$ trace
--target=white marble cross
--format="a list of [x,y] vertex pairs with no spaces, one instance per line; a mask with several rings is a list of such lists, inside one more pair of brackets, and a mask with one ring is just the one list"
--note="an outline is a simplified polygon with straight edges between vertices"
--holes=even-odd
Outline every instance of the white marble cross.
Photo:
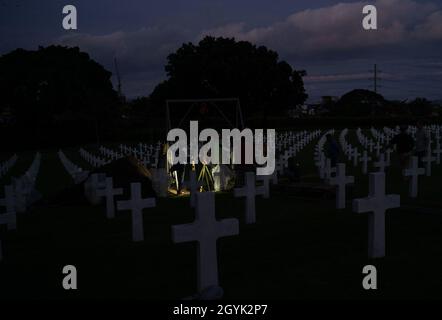
[[353,200],[353,212],[360,213],[372,212],[369,216],[368,245],[369,258],[379,258],[385,256],[385,216],[386,210],[400,207],[400,195],[385,195],[385,172],[378,172],[369,174],[369,186],[370,190],[367,198]]
[[262,181],[264,190],[263,198],[267,199],[270,198],[270,181],[274,181],[274,174],[270,175],[260,175],[256,176],[256,181]]
[[349,144],[347,147],[347,156],[349,162],[352,159],[353,151],[352,145]]
[[385,158],[388,165],[390,165],[391,161],[391,155],[393,151],[391,149],[387,149],[385,152],[386,156]]
[[245,224],[252,224],[256,222],[255,198],[256,195],[264,195],[265,191],[263,187],[256,187],[255,178],[255,172],[246,172],[245,177],[245,186],[241,188],[234,188],[234,197],[246,197],[246,209]]
[[85,181],[84,186],[85,195],[90,202],[94,205],[96,205],[100,203],[101,198],[97,196],[97,190],[105,188],[106,174],[100,173],[93,173],[95,174],[91,174],[89,178]]
[[412,178],[410,179],[409,196],[412,198],[416,198],[418,195],[418,179],[419,175],[424,175],[425,173],[425,169],[417,167],[419,166],[419,162],[418,157],[412,157],[411,165],[410,168],[404,170],[403,175],[405,176],[409,176]]
[[432,162],[434,162],[437,160],[435,156],[434,158],[432,155],[431,148],[429,148],[426,156],[422,158],[422,163],[423,161],[426,165],[425,172],[426,170],[426,176],[429,177],[432,175]]
[[378,172],[385,172],[385,168],[390,165],[385,160],[385,154],[383,153],[381,153],[378,159],[378,161],[373,164],[374,166],[375,167],[379,169]]
[[113,188],[113,178],[111,177],[107,177],[105,181],[105,185],[104,189],[100,189],[96,190],[97,196],[106,198],[106,214],[108,219],[113,219],[115,216],[115,207],[114,196],[123,194],[123,189],[121,188]]
[[359,153],[357,148],[354,148],[353,151],[352,155],[353,161],[353,166],[356,167],[358,165],[359,161],[359,159],[360,153]]
[[376,151],[376,157],[380,158],[379,157],[382,149],[382,147],[379,141],[377,141],[375,146],[374,148]]
[[367,145],[371,154],[373,151],[374,144],[373,141],[370,140],[367,144]]
[[364,152],[363,150],[363,155],[360,159],[360,160],[362,163],[362,172],[365,176],[368,172],[368,162],[372,160],[372,158],[368,156],[368,152],[365,150]]
[[149,198],[143,199],[141,192],[141,183],[131,183],[131,199],[124,201],[117,201],[117,210],[132,210],[132,238],[134,242],[141,241],[145,240],[144,239],[143,210],[143,209],[147,208],[151,208],[156,206],[156,202],[155,198]]
[[344,209],[346,206],[346,185],[352,183],[354,183],[354,179],[355,180],[353,176],[346,176],[346,167],[344,163],[338,163],[337,166],[337,172],[336,177],[330,178],[329,183],[331,185],[336,185],[337,187],[336,202],[336,208],[339,209]]
[[187,224],[172,226],[172,239],[174,243],[197,241],[198,245],[197,257],[198,261],[198,291],[201,292],[211,286],[218,286],[218,270],[217,247],[217,239],[223,237],[235,235],[239,235],[239,224],[237,219],[226,219],[219,221],[216,220],[215,211],[215,194],[211,192],[197,193],[196,210],[196,215],[195,220],[192,224]]
[[347,147],[347,157],[348,161],[350,161],[353,155],[353,148],[351,144],[348,144]]

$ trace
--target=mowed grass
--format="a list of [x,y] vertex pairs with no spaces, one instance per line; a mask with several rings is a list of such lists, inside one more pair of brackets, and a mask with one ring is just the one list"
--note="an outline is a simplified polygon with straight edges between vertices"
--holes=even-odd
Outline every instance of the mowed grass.
[[[271,200],[257,198],[257,224],[244,225],[244,202],[229,193],[216,194],[217,219],[238,218],[240,222],[240,235],[219,239],[218,246],[220,285],[225,289],[225,298],[240,299],[324,299],[442,298],[442,211],[438,215],[439,187],[442,168],[434,167],[432,178],[422,177],[419,199],[412,201],[407,197],[407,186],[399,175],[399,169],[394,165],[387,174],[387,192],[401,194],[403,203],[423,207],[433,206],[433,213],[424,214],[419,211],[396,209],[387,212],[387,258],[373,260],[367,259],[367,214],[352,213],[350,202],[347,210],[334,210],[334,201],[326,198],[312,199],[300,198],[288,192],[273,190]],[[145,242],[135,243],[131,241],[131,212],[118,212],[114,220],[105,219],[105,205],[91,206],[81,201],[76,204],[63,205],[49,200],[73,182],[64,170],[55,151],[42,152],[41,173],[37,181],[37,187],[46,200],[32,207],[27,213],[18,215],[18,231],[1,231],[4,259],[0,264],[0,299],[40,298],[65,298],[69,299],[98,298],[177,299],[196,294],[197,248],[195,243],[172,244],[170,226],[194,221],[194,212],[189,206],[187,197],[159,199],[156,208],[145,210],[144,217]],[[366,291],[362,289],[362,267],[373,263],[378,269],[378,291]],[[75,265],[78,271],[78,291],[65,291],[62,287],[64,265]],[[351,168],[349,163],[348,172],[356,176],[356,184],[348,192],[355,197],[366,196],[368,191],[368,178],[360,175],[360,168]],[[312,143],[298,155],[301,173],[311,176],[314,172]],[[32,153],[23,157],[21,167],[18,162],[15,174],[32,162]],[[76,150],[64,150],[66,155],[77,164]]]

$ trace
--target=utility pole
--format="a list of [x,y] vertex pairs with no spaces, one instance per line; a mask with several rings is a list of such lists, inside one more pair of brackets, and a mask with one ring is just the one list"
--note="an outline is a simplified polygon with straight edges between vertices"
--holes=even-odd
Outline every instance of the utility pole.
[[377,92],[377,64],[375,64],[374,67],[374,90],[376,94]]
[[117,88],[118,96],[121,102],[123,103],[125,100],[125,98],[122,92],[122,87],[121,78],[118,66],[116,57],[115,56],[114,61],[115,68],[117,80]]
[[380,79],[379,75],[380,71],[381,70],[378,70],[377,64],[374,64],[373,76],[373,88],[375,93],[378,93],[378,89],[379,87],[378,83]]

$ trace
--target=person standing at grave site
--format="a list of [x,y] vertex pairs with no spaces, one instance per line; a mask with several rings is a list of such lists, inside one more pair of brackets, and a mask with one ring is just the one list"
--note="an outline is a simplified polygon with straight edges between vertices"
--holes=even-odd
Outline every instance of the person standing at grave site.
[[395,136],[386,147],[387,149],[393,147],[391,146],[396,146],[396,152],[397,152],[401,168],[402,171],[408,168],[411,157],[414,147],[414,140],[411,135],[407,133],[408,126],[404,125],[400,127],[400,133]]
[[177,193],[177,195],[180,195],[182,190],[182,183],[184,176],[185,169],[185,165],[180,163],[177,163],[170,168],[169,173],[173,175],[174,177]]
[[416,141],[415,154],[418,158],[419,162],[419,167],[424,167],[422,159],[426,156],[429,144],[429,137],[421,121],[419,121],[418,123],[417,121]]
[[[178,162],[170,167],[169,172],[174,178],[176,189],[177,195],[180,195],[182,191],[182,183],[184,179],[185,169],[185,164]],[[187,152],[185,148],[183,148],[178,152],[186,154]],[[188,164],[190,159],[187,155],[187,162]],[[173,157],[176,155],[170,155]],[[170,160],[172,162],[173,162],[171,158]]]
[[168,143],[165,143],[161,145],[160,152],[158,153],[158,157],[157,168],[167,168],[167,151],[169,147]]
[[338,144],[331,134],[327,134],[326,139],[327,139],[327,143],[325,151],[326,151],[326,155],[330,160],[331,158],[331,166],[335,168],[340,154],[340,149]]

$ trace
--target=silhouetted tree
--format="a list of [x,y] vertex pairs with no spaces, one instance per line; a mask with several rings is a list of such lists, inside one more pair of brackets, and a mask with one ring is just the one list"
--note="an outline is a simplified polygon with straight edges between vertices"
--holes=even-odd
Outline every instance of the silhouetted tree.
[[287,109],[304,103],[307,98],[302,78],[306,72],[293,70],[291,66],[285,61],[279,61],[278,54],[262,46],[258,47],[248,42],[222,38],[206,37],[196,45],[191,43],[183,44],[176,52],[169,55],[167,64],[165,68],[168,76],[167,80],[159,84],[152,93],[151,97],[156,104],[163,104],[165,99],[184,98],[192,98],[239,97],[245,113],[249,116],[255,113],[268,114],[283,114]]
[[386,115],[388,103],[381,95],[376,93],[372,91],[360,89],[356,89],[347,93],[340,98],[338,102],[334,106],[332,112],[337,115],[346,116],[381,116]]
[[420,117],[425,116],[429,116],[433,113],[433,108],[432,103],[428,100],[424,98],[416,98],[416,99],[412,101],[408,104],[410,112],[413,116],[417,116]]
[[80,52],[79,48],[70,48],[58,46],[52,46],[45,48],[41,47],[35,51],[30,51],[18,49],[0,57],[0,109],[10,109],[19,122],[23,123],[44,124],[52,123],[57,120],[80,120],[103,121],[117,114],[118,98],[110,80],[112,74],[90,58],[88,54]]

